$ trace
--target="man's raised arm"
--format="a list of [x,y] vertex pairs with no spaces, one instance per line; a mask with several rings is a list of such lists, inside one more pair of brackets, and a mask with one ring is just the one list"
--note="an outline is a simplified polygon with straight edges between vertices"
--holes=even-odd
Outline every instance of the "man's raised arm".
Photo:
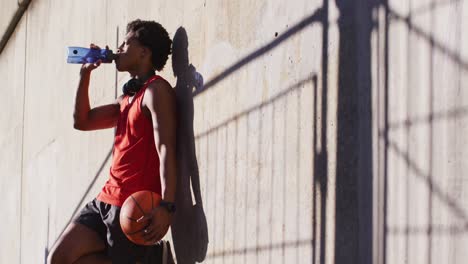
[[93,64],[84,64],[81,69],[80,74],[80,78],[75,99],[74,122],[74,129],[83,130],[87,131],[115,127],[119,116],[120,103],[121,97],[118,98],[114,103],[97,107],[91,109],[89,99],[89,84],[92,70],[96,69],[102,63],[99,61]]

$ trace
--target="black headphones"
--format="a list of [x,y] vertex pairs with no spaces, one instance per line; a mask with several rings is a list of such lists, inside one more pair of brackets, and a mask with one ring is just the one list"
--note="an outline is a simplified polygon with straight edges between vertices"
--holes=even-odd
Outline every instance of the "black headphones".
[[125,95],[132,96],[136,94],[142,87],[144,83],[138,79],[133,78],[123,85],[122,90],[124,94]]
[[[122,90],[124,94],[125,95],[132,96],[134,95],[142,88],[146,81],[144,82],[143,83],[140,79],[132,78],[128,81],[128,82],[123,85]],[[155,75],[155,73],[152,74]]]

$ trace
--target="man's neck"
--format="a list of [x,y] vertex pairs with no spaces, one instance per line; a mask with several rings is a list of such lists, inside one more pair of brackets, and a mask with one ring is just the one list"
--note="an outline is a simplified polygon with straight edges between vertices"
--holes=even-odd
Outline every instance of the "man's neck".
[[155,74],[155,71],[152,69],[143,69],[136,72],[130,74],[132,78],[138,79],[143,82],[146,82],[149,78]]

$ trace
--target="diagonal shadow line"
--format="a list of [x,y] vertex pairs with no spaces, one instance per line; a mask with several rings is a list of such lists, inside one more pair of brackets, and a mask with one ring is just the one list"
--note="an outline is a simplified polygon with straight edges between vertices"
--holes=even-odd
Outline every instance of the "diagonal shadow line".
[[387,228],[387,233],[394,235],[409,235],[407,234],[416,235],[436,234],[441,235],[453,235],[466,236],[466,233],[468,233],[468,226],[467,225],[463,226],[439,226],[417,227],[413,227],[409,226],[401,227],[393,227]]
[[415,16],[436,10],[438,8],[444,7],[444,6],[456,3],[461,2],[461,0],[447,0],[449,1],[445,1],[431,2],[431,3],[421,7],[415,9],[411,11],[412,16]]
[[459,54],[455,51],[451,50],[442,43],[438,41],[432,36],[419,27],[413,24],[410,16],[404,16],[391,9],[388,9],[390,18],[391,19],[393,18],[402,21],[404,21],[408,28],[408,29],[424,39],[431,44],[434,48],[438,50],[443,54],[445,54],[448,58],[456,63],[464,69],[464,70],[468,70],[468,62],[462,60]]
[[62,230],[57,237],[51,248],[53,248],[66,229],[72,221],[74,216],[78,211],[81,207],[82,203],[89,193],[91,189],[94,185],[105,166],[111,156],[112,152],[112,149],[111,149],[102,163],[100,167],[96,173],[93,180],[92,180],[87,189],[78,203],[71,216],[67,223],[64,226]]
[[[393,123],[388,125],[388,130],[394,130],[405,127],[409,127],[413,125],[428,123],[434,121],[443,121],[450,118],[453,119],[468,117],[468,106],[463,108],[459,108],[451,110],[446,112],[432,113],[427,116],[421,117],[417,117],[415,118]],[[380,131],[380,135],[384,135],[384,131]]]
[[202,132],[195,136],[195,140],[197,140],[208,135],[226,125],[237,120],[246,115],[265,106],[275,102],[291,92],[300,88],[304,85],[312,81],[316,78],[315,72],[311,77],[304,79],[300,81],[283,91],[274,96],[268,100],[261,103],[245,110],[228,119],[213,127],[206,131]]
[[273,49],[286,40],[291,37],[305,28],[309,25],[315,22],[322,22],[322,8],[318,8],[314,13],[306,18],[278,37],[273,41],[254,52],[248,55],[221,73],[216,76],[205,84],[201,89],[195,91],[193,94],[194,98],[197,95],[202,93],[208,89],[215,85],[235,72],[258,57],[262,56],[269,51]]
[[453,198],[443,192],[443,190],[439,187],[429,178],[432,178],[421,170],[415,162],[410,159],[408,153],[403,151],[393,142],[389,141],[388,144],[389,149],[393,149],[393,151],[404,159],[409,168],[413,170],[418,178],[424,181],[437,197],[444,202],[448,206],[451,211],[463,220],[466,227],[468,230],[468,217],[463,209],[457,204]]

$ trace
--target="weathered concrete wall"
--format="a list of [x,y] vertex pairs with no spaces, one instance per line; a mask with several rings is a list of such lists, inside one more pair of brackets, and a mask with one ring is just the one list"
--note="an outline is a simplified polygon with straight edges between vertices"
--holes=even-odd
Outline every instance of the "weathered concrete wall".
[[[108,176],[114,131],[79,132],[72,128],[73,102],[80,66],[65,64],[65,46],[95,44],[115,48],[124,35],[127,22],[136,18],[157,20],[167,28],[174,41],[173,56],[162,73],[175,87],[179,104],[179,162],[178,213],[168,238],[173,242],[179,263],[370,263],[463,263],[466,257],[468,205],[465,201],[468,186],[463,176],[466,166],[466,96],[463,89],[468,58],[464,31],[468,9],[466,1],[376,1],[366,0],[350,1],[304,0],[282,1],[225,0],[163,1],[77,1],[37,0],[32,3],[0,57],[1,94],[5,95],[1,108],[0,131],[0,198],[4,212],[0,221],[0,263],[40,263],[77,210],[96,195]],[[93,73],[90,94],[92,105],[108,103],[116,97],[128,76],[116,73],[113,65],[104,65]],[[190,63],[203,78],[206,84],[192,94],[196,81]],[[12,5],[12,1],[1,1],[2,7]]]
[[1,148],[0,155],[0,189],[3,211],[1,223],[4,227],[0,234],[0,263],[18,262],[20,255],[20,239],[21,226],[19,222],[21,218],[21,188],[23,137],[23,118],[25,70],[25,53],[26,23],[24,21],[18,25],[15,33],[10,40],[10,45],[7,46],[1,56],[0,63],[0,78],[4,81],[1,90],[7,99],[2,103],[2,121],[0,127],[0,144]]
[[10,21],[14,15],[18,5],[18,0],[4,0],[1,2],[0,17],[0,30],[2,33],[6,30],[8,25]]
[[[388,31],[388,56],[387,123],[380,122],[379,131],[386,129],[386,166],[388,171],[384,172],[387,187],[386,208],[386,254],[388,263],[466,263],[466,247],[468,243],[468,206],[467,202],[468,188],[466,172],[468,164],[466,157],[467,128],[466,109],[468,101],[466,89],[468,40],[464,33],[467,27],[467,18],[468,5],[467,1],[390,1]],[[385,101],[382,93],[379,101],[382,105]],[[380,141],[383,148],[385,142]]]

